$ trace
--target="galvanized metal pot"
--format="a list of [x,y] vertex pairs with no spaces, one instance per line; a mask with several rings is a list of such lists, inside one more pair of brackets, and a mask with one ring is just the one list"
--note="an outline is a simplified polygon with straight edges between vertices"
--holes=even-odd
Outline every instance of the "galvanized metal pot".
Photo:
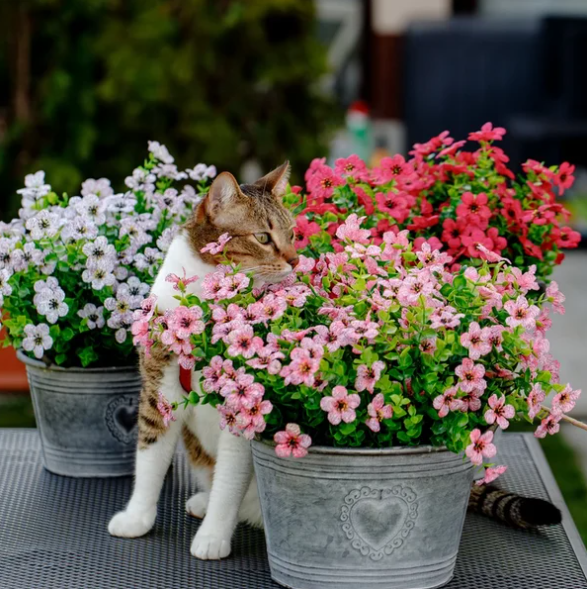
[[302,459],[282,459],[275,455],[273,444],[255,441],[252,445],[255,469],[264,521],[270,567],[273,579],[284,586],[296,589],[421,589],[438,587],[448,582],[453,574],[473,476],[473,468],[469,461],[444,449],[429,447],[384,449],[380,450],[315,447]]
[[62,368],[54,366],[47,367],[44,363],[29,358],[19,350],[18,358],[25,364],[33,402],[36,420],[42,444],[44,465],[47,470],[57,474],[75,477],[111,477],[131,475],[134,470],[137,430],[138,398],[142,381],[136,367],[88,368]]

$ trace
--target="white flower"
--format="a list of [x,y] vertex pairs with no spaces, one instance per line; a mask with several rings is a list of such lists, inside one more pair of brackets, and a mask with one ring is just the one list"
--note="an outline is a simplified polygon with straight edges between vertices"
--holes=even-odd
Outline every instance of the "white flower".
[[106,204],[97,196],[93,194],[88,195],[83,197],[80,202],[76,203],[74,207],[78,214],[88,218],[89,219],[98,226],[104,224],[106,219],[104,212],[105,212]]
[[92,288],[95,290],[100,290],[106,286],[112,286],[115,282],[115,277],[112,271],[112,266],[101,263],[92,266],[92,268],[86,268],[82,274],[82,280],[87,283],[91,283]]
[[40,293],[46,289],[55,290],[60,289],[58,280],[54,277],[50,277],[45,280],[40,280],[36,281],[34,285],[34,289],[36,293]]
[[116,341],[120,344],[124,343],[127,339],[128,331],[126,328],[119,328],[115,333],[115,337]]
[[14,247],[14,241],[10,239],[4,237],[0,239],[0,268],[11,268],[12,264]]
[[157,248],[145,248],[144,253],[140,253],[135,256],[135,267],[142,271],[147,270],[153,277],[159,269],[159,262],[163,259],[163,255]]
[[155,193],[154,198],[158,205],[162,210],[167,210],[168,213],[175,214],[180,210],[183,205],[183,200],[181,196],[182,195],[178,196],[177,190],[172,188],[168,188],[163,194]]
[[84,244],[82,251],[87,257],[86,267],[91,267],[97,264],[103,264],[105,268],[110,265],[113,267],[116,260],[116,250],[114,246],[108,243],[107,237],[100,236],[92,242]]
[[16,249],[12,252],[11,259],[13,269],[17,272],[25,272],[30,265],[37,266],[41,264],[43,259],[43,253],[35,247],[35,243],[25,243],[22,249]]
[[8,283],[13,273],[9,270],[5,268],[0,270],[0,295],[7,296],[12,295],[12,286]]
[[120,293],[128,297],[132,309],[138,308],[150,289],[149,285],[141,282],[139,278],[133,275],[127,282],[120,285],[117,291],[117,298]]
[[156,141],[148,141],[148,149],[155,157],[157,159],[165,164],[173,164],[174,160],[173,155],[172,157],[165,145],[163,145]]
[[119,235],[122,239],[126,234],[130,237],[132,245],[137,248],[148,243],[152,240],[152,236],[148,234],[143,227],[142,223],[134,217],[127,217],[129,218],[122,219],[120,223],[120,230]]
[[87,240],[96,238],[98,234],[98,228],[90,218],[84,215],[79,215],[67,223],[62,230],[61,236],[63,243],[74,242],[81,240]]
[[43,251],[43,260],[42,264],[39,268],[42,274],[49,275],[53,274],[56,266],[56,261],[47,261],[47,257],[51,254],[51,251],[47,249]]
[[213,166],[208,166],[202,163],[198,163],[193,169],[185,169],[191,179],[198,181],[202,180],[206,178],[214,178],[217,173],[216,167],[212,165]]
[[156,176],[141,168],[136,168],[131,175],[125,179],[125,185],[134,190],[142,190],[148,192],[154,191],[155,186]]
[[24,328],[25,337],[22,343],[23,349],[28,352],[33,352],[36,358],[41,359],[45,350],[48,350],[52,347],[53,341],[49,334],[49,325],[42,323],[36,326],[32,324],[27,324]]
[[114,214],[120,213],[121,214],[125,214],[133,212],[137,203],[137,201],[132,192],[128,192],[123,195],[119,194],[110,196],[103,200],[107,211]]
[[25,231],[23,223],[20,219],[13,219],[10,223],[0,222],[0,236],[6,238],[10,238],[19,239],[24,235]]
[[155,166],[152,170],[158,177],[169,178],[177,181],[187,179],[188,175],[184,172],[179,172],[175,164],[160,164]]
[[113,194],[113,190],[111,186],[110,180],[103,178],[97,179],[90,178],[83,182],[81,192],[82,196],[86,196],[91,194],[103,198],[109,197]]
[[84,308],[78,311],[77,315],[83,319],[85,318],[87,327],[91,330],[96,329],[96,328],[101,329],[105,324],[105,320],[103,316],[104,310],[103,306],[98,307],[91,303],[87,303]]
[[166,228],[158,239],[156,243],[157,247],[163,252],[167,252],[175,236],[179,230],[179,225],[174,225],[174,226]]
[[25,188],[17,190],[17,193],[23,195],[22,206],[28,208],[38,200],[49,193],[51,189],[51,185],[45,184],[45,171],[39,171],[34,174],[30,174],[25,177]]
[[48,322],[52,324],[56,323],[59,317],[63,317],[68,314],[69,306],[64,302],[65,294],[61,288],[54,289],[46,288],[33,297],[38,313],[45,316]]
[[127,268],[119,265],[114,270],[115,279],[121,282],[125,280],[128,276],[129,272]]
[[59,218],[56,214],[52,213],[45,209],[43,209],[34,216],[27,220],[25,226],[30,232],[33,240],[38,240],[44,237],[51,237],[55,236],[59,228]]

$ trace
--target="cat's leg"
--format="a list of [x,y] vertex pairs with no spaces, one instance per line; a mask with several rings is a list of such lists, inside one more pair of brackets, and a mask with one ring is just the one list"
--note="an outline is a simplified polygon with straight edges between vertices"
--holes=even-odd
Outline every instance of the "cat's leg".
[[252,456],[249,442],[244,438],[235,436],[224,429],[220,435],[216,465],[206,515],[191,545],[191,555],[201,559],[218,559],[226,557],[230,554],[232,536],[238,521],[238,513],[243,499],[249,487],[253,473]]
[[139,437],[136,457],[134,489],[130,501],[124,510],[113,516],[108,525],[108,530],[111,535],[129,538],[139,537],[149,532],[154,524],[157,511],[157,503],[167,471],[172,460],[181,431],[184,412],[180,410],[176,412],[177,421],[172,421],[166,427],[157,407],[159,389],[163,392],[169,402],[180,401],[183,392],[179,383],[178,365],[163,356],[158,358],[154,353],[151,358],[141,358],[143,382],[139,407]]
[[187,424],[183,429],[183,438],[185,447],[196,477],[198,492],[189,498],[186,503],[186,510],[188,514],[200,519],[203,519],[206,514],[213,477],[214,460],[203,448],[196,435],[192,433]]

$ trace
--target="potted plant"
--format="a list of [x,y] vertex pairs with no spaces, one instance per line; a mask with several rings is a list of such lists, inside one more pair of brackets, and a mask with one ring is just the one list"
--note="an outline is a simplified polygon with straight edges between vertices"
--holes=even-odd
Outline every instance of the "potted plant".
[[[141,383],[130,332],[134,308],[138,308],[150,289],[150,284],[179,225],[185,220],[215,174],[215,170],[202,164],[180,173],[165,146],[150,141],[148,159],[126,179],[127,192],[115,195],[108,179],[89,179],[82,184],[80,196],[57,195],[46,182],[43,171],[27,176],[18,219],[0,225],[0,314],[4,328],[3,345],[17,347],[19,359],[25,363],[42,444],[45,468],[55,473],[72,476],[111,476],[132,474],[136,437],[136,413]],[[189,179],[196,181],[177,189],[176,184]]]
[[[522,272],[503,259],[453,271],[452,257],[425,244],[415,252],[407,231],[383,233],[379,245],[354,213],[335,231],[343,252],[323,254],[316,260],[302,256],[294,275],[281,284],[255,288],[247,276],[229,264],[204,278],[202,299],[187,293],[182,282],[178,283],[180,306],[159,316],[154,310],[155,300],[147,300],[133,327],[134,339],[149,352],[154,346],[176,353],[181,366],[203,371],[200,388],[187,394],[183,404],[212,403],[220,412],[220,426],[251,440],[273,579],[290,588],[310,589],[368,582],[372,587],[436,587],[450,580],[455,563],[471,485],[476,469],[488,483],[507,468],[495,463],[494,429],[507,428],[510,421],[539,418],[538,437],[558,431],[559,421],[573,406],[580,392],[558,383],[557,365],[547,350],[545,311],[528,301],[528,294],[539,289],[533,271]],[[553,287],[536,298],[542,307],[551,302],[560,311],[562,295]],[[551,410],[542,405],[549,393],[554,393]],[[172,409],[161,396],[167,420]],[[220,238],[217,252],[230,236]]]
[[469,141],[480,145],[473,151],[464,150],[466,141],[455,141],[445,132],[425,143],[415,145],[409,160],[400,155],[383,158],[378,166],[370,169],[355,155],[335,161],[334,170],[321,159],[314,160],[306,173],[307,194],[303,195],[301,187],[293,187],[284,200],[297,214],[298,248],[308,255],[330,251],[341,251],[343,247],[336,235],[336,230],[351,212],[366,216],[364,227],[369,229],[376,243],[380,243],[384,232],[409,230],[417,251],[425,243],[452,256],[451,268],[457,269],[462,264],[477,265],[483,260],[494,260],[503,255],[523,271],[535,266],[538,280],[547,280],[554,267],[565,259],[562,249],[577,247],[581,235],[566,224],[571,214],[557,200],[574,182],[574,167],[566,163],[551,168],[531,159],[522,166],[524,172],[517,176],[507,167],[508,157],[495,143],[503,137],[505,129],[486,123],[481,130],[470,134]]

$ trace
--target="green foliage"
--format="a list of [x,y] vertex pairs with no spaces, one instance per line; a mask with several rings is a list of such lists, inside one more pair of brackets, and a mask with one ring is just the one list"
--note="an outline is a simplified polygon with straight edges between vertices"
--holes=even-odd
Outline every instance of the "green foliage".
[[[304,169],[310,159],[325,152],[328,134],[337,116],[330,99],[322,94],[317,83],[326,70],[326,53],[314,35],[315,11],[313,0],[229,0],[214,2],[203,0],[31,0],[0,5],[0,86],[12,90],[0,98],[0,137],[0,182],[6,195],[12,193],[23,175],[43,168],[54,183],[72,194],[85,176],[123,177],[141,157],[146,141],[156,138],[180,155],[180,167],[205,160],[236,173],[243,162],[254,158],[267,170],[288,157],[297,169]],[[19,50],[25,54],[24,63],[18,62]]]

